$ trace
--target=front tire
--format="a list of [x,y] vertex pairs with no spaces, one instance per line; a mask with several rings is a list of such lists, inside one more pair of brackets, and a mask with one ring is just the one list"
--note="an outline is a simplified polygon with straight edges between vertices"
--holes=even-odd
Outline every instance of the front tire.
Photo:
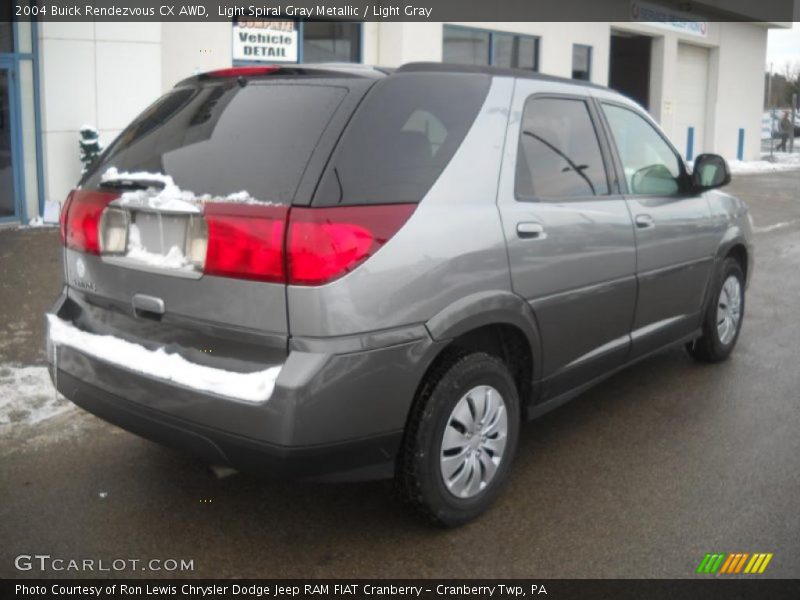
[[497,496],[507,476],[518,439],[520,415],[518,392],[507,366],[499,359],[482,352],[451,354],[429,373],[422,385],[411,412],[397,469],[397,483],[404,500],[429,520],[448,527],[460,525],[475,518],[487,509]]
[[728,358],[738,339],[744,315],[745,301],[745,277],[739,262],[730,256],[724,260],[714,280],[712,300],[706,310],[702,326],[703,335],[687,346],[689,353],[697,360],[703,362],[719,362]]

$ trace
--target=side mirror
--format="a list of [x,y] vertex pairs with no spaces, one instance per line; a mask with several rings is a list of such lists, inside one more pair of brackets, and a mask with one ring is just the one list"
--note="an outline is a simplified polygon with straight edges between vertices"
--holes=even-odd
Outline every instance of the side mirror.
[[692,185],[695,190],[702,191],[722,187],[730,183],[731,179],[730,171],[727,163],[723,157],[715,154],[700,154],[694,162],[694,167],[692,175]]

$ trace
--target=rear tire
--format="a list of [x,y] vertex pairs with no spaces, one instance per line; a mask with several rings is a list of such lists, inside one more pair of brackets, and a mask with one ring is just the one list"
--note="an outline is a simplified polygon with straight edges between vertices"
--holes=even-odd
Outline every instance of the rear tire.
[[507,367],[500,359],[481,352],[451,354],[429,373],[422,385],[411,411],[398,463],[396,482],[405,501],[430,521],[449,527],[458,526],[475,518],[486,510],[497,496],[507,476],[518,439],[520,413],[518,393],[513,379]]
[[702,324],[703,335],[687,345],[687,349],[691,356],[701,362],[719,362],[727,359],[735,346],[739,336],[744,315],[745,303],[745,277],[739,262],[730,256],[724,260],[715,276],[712,289],[712,300],[707,307]]

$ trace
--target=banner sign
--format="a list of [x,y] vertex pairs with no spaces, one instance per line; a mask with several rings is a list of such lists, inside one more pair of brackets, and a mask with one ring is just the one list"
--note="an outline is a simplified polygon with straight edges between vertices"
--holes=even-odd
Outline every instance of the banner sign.
[[233,25],[233,51],[232,56],[234,60],[277,62],[298,62],[298,34],[296,22],[290,21],[253,20],[240,19]]
[[695,20],[689,15],[672,11],[664,7],[637,1],[631,3],[631,21],[644,23],[676,32],[706,38],[708,31],[708,22]]

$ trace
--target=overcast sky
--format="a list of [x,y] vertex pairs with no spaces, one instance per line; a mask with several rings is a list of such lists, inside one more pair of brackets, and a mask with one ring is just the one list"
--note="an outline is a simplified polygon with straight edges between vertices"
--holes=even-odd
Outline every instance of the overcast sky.
[[795,22],[792,29],[769,29],[768,45],[767,68],[770,62],[774,63],[774,72],[783,72],[783,66],[787,63],[800,63],[800,22]]

